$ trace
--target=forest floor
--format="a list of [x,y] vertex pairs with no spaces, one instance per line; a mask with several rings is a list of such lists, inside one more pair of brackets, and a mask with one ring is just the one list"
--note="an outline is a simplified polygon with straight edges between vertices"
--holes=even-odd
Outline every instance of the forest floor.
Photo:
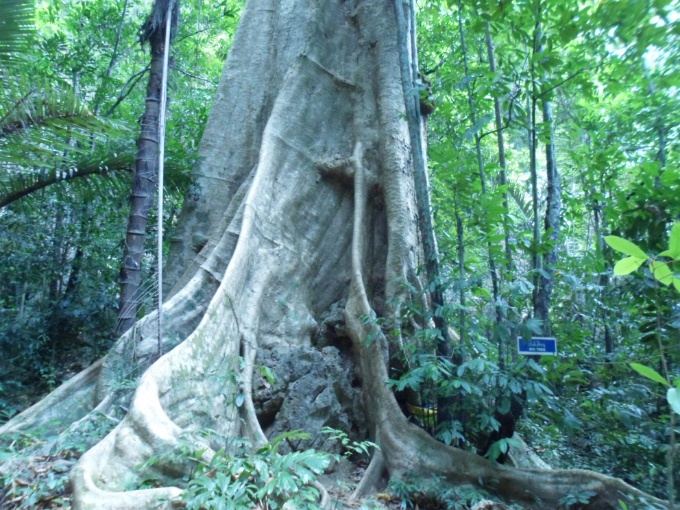
[[[0,487],[0,508],[9,510],[22,508],[39,509],[71,509],[71,490],[68,482],[69,474],[77,459],[66,451],[52,456],[33,457],[14,465],[16,469],[11,475],[5,488]],[[331,510],[401,510],[405,509],[424,510],[445,510],[452,507],[439,499],[415,492],[405,498],[401,497],[384,487],[385,492],[380,492],[362,500],[352,500],[351,495],[364,474],[367,464],[364,459],[354,463],[342,458],[328,473],[319,476],[319,481],[326,487],[331,498]],[[472,507],[476,509],[507,508],[502,506],[477,506]],[[470,508],[462,500],[457,508]]]

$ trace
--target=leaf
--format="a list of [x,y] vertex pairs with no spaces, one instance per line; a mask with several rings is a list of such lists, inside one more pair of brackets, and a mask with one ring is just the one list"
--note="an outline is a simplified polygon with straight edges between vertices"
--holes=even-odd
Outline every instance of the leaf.
[[636,245],[628,240],[615,236],[605,236],[605,242],[613,249],[627,255],[645,260],[648,258],[647,254]]
[[670,236],[669,243],[669,254],[672,258],[676,259],[680,258],[680,222],[678,222],[673,225]]
[[680,278],[674,277],[673,280],[673,285],[678,292],[680,292]]
[[243,392],[239,392],[236,397],[235,402],[235,403],[237,407],[241,407],[243,405],[245,398],[245,396]]
[[653,262],[651,265],[652,271],[656,280],[665,285],[668,286],[672,283],[674,278],[671,270],[668,265],[669,264],[658,262]]
[[667,399],[669,404],[675,413],[680,414],[680,395],[676,388],[669,388],[667,391]]
[[640,258],[631,256],[620,260],[615,264],[614,269],[614,275],[619,276],[627,275],[633,272],[639,268],[645,261],[645,259],[640,259]]
[[0,48],[0,60],[4,64],[8,64],[12,62],[11,57],[13,53],[19,53],[26,52],[30,44],[30,38],[34,32],[34,22],[33,20],[34,2],[27,0],[4,0],[0,5]]
[[658,382],[668,387],[669,385],[667,381],[657,372],[653,369],[649,367],[636,363],[630,363],[631,368],[632,368],[641,375],[653,381]]

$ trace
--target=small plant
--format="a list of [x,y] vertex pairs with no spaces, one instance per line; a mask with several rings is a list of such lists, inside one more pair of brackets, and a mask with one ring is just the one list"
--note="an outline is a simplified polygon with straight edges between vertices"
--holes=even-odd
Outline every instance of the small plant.
[[330,439],[340,441],[343,452],[342,455],[348,458],[354,455],[366,456],[370,456],[370,449],[373,448],[380,449],[378,445],[370,441],[366,440],[359,442],[351,440],[345,432],[329,427],[324,427],[320,430],[322,434],[328,434]]
[[402,479],[400,478],[391,478],[389,484],[389,489],[392,494],[401,501],[400,508],[403,510],[414,508],[414,503],[412,500],[413,495],[418,492],[419,488],[418,484],[413,482],[407,478]]
[[272,510],[283,508],[284,504],[297,509],[309,509],[318,508],[319,491],[313,486],[317,475],[322,474],[329,464],[331,457],[327,454],[310,450],[285,454],[278,454],[282,441],[308,439],[310,434],[292,431],[280,435],[263,447],[250,454],[246,444],[241,444],[236,451],[231,453],[224,449],[220,450],[208,464],[200,460],[204,451],[195,452],[194,459],[198,464],[183,494],[187,509],[234,510],[249,510],[253,508]]
[[597,493],[593,491],[588,490],[584,490],[576,493],[570,493],[560,499],[559,503],[567,509],[571,508],[572,506],[579,505],[587,505],[590,501],[591,498],[597,495]]
[[414,509],[429,509],[466,510],[481,501],[490,498],[489,494],[479,488],[469,485],[451,487],[440,477],[407,477],[391,479],[389,485],[389,490],[393,497],[400,500],[400,506],[401,510]]
[[12,436],[3,438],[3,443],[0,447],[0,462],[12,467],[10,471],[0,475],[0,508],[28,509],[50,507],[54,505],[63,506],[68,500],[68,486],[69,472],[76,459],[65,457],[61,452],[56,455],[44,456],[39,456],[23,453],[43,444],[29,435],[23,434],[17,434]]

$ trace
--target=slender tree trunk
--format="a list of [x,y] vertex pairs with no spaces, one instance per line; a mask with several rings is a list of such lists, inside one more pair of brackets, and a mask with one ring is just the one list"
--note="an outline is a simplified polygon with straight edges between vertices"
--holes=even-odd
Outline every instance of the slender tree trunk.
[[[604,330],[604,337],[605,353],[608,360],[613,352],[613,340],[608,322],[608,315],[605,303],[605,297],[609,283],[609,277],[608,273],[609,267],[598,275],[599,298],[602,303],[599,308],[599,312]],[[605,245],[602,232],[605,227],[602,215],[602,205],[600,201],[596,199],[593,202],[593,219],[595,240],[599,254],[603,252]]]
[[[498,180],[499,184],[505,188],[507,185],[507,166],[505,150],[503,121],[501,103],[499,98],[494,95],[494,109],[495,125],[497,132],[497,142],[500,171]],[[503,217],[504,239],[504,244],[506,261],[506,268],[509,273],[512,271],[513,265],[509,222],[508,224],[509,210],[509,203],[507,190],[503,189],[503,201],[505,212]],[[485,39],[490,71],[496,74],[496,66],[493,42],[490,31],[489,23],[485,23]]]
[[[466,85],[471,126],[475,130],[474,134],[476,154],[478,166],[478,171],[481,187],[482,196],[487,196],[487,190],[485,168],[481,145],[481,139],[477,125],[477,115],[473,92],[470,82],[472,80],[466,79]],[[496,333],[499,329],[498,326],[502,324],[504,320],[502,310],[500,306],[498,274],[491,244],[487,240],[487,257],[492,288],[496,319]],[[465,75],[469,79],[468,52],[465,37],[462,15],[462,1],[458,0],[458,20]],[[499,359],[501,359],[502,349],[502,344],[499,340]],[[490,228],[489,220],[481,222],[485,225],[486,229]],[[485,234],[487,236],[491,233],[487,231]]]
[[467,333],[466,308],[466,289],[467,285],[466,278],[466,270],[465,266],[466,260],[465,254],[464,227],[460,211],[458,192],[454,190],[454,206],[456,226],[457,251],[458,265],[459,269],[458,286],[459,304],[460,308],[458,313],[459,319],[459,333],[461,345],[466,346]]
[[158,122],[160,111],[161,87],[162,80],[165,24],[152,31],[148,39],[150,47],[151,57],[150,73],[145,104],[145,110],[140,122],[141,129],[137,144],[138,148],[133,180],[129,218],[126,233],[123,262],[120,273],[121,287],[116,335],[122,335],[135,324],[139,307],[142,272],[142,263],[148,218],[149,213],[154,203],[155,191],[157,180],[157,165],[159,138],[159,126]]
[[[500,98],[494,96],[494,112],[498,151],[499,164],[500,170],[498,178],[499,185],[503,187],[503,204],[505,210],[503,216],[504,245],[505,253],[505,268],[508,275],[511,275],[513,270],[513,261],[509,222],[509,204],[507,188],[507,167],[504,138],[504,131]],[[485,39],[490,71],[496,74],[496,66],[493,41],[491,36],[489,23],[485,22]],[[504,341],[505,328],[502,328],[499,334],[498,342],[499,362],[499,367],[504,368],[506,356]],[[515,335],[515,327],[509,325],[508,337],[512,340]]]
[[549,128],[550,132],[546,147],[547,194],[544,227],[549,245],[543,257],[542,269],[540,273],[539,288],[536,305],[536,316],[543,321],[543,334],[550,334],[551,330],[549,315],[554,284],[555,268],[558,258],[560,221],[562,201],[561,196],[561,178],[557,168],[555,154],[553,117],[551,102],[543,98],[542,104],[543,112],[543,121]]
[[[543,321],[543,334],[551,334],[551,326],[549,317],[552,293],[554,285],[555,269],[558,257],[560,221],[562,203],[561,196],[561,179],[557,166],[554,140],[555,133],[552,104],[548,97],[543,95],[540,97],[543,116],[543,123],[548,131],[545,149],[546,155],[546,176],[547,186],[544,230],[548,244],[544,252],[541,270],[539,271],[538,288],[534,305],[535,316]],[[539,1],[534,45],[535,45],[534,55],[539,55],[544,51],[541,43],[543,36],[541,26],[542,7]],[[541,80],[546,81],[544,72]]]
[[[505,330],[506,318],[501,304],[498,273],[491,243],[487,241],[488,264],[491,279],[495,314],[495,321],[494,334],[496,338],[498,349],[498,364],[501,370],[504,366],[505,353],[504,336],[501,332]],[[507,413],[502,413],[497,410],[494,413],[494,417],[500,425],[498,429],[491,433],[480,450],[481,455],[485,455],[493,443],[501,439],[512,437],[516,429],[516,425],[522,414],[525,399],[523,396],[512,400],[511,406]],[[481,145],[481,139],[477,125],[477,115],[472,87],[468,78],[466,87],[472,127],[476,130],[474,134],[477,160],[482,194],[487,195],[485,171]],[[469,77],[468,55],[462,16],[462,1],[458,0],[458,18],[464,66],[465,76]],[[497,462],[504,463],[507,458],[507,452],[499,456]],[[505,163],[504,151],[498,153],[502,155],[502,162]],[[499,129],[499,136],[501,136],[500,147],[502,148],[502,134]],[[497,124],[501,115],[498,111]],[[496,405],[496,409],[500,406]]]
[[[416,82],[419,76],[417,53],[415,45],[415,6],[413,2],[408,2],[409,9],[405,11],[403,2],[396,0],[395,5],[397,23],[402,84],[406,101],[406,110],[410,141],[413,157],[415,192],[419,223],[419,230],[422,241],[428,285],[431,290],[430,297],[431,306],[435,313],[432,315],[434,324],[440,333],[437,342],[437,354],[447,359],[451,357],[451,340],[446,316],[441,312],[444,304],[443,285],[439,264],[439,255],[435,236],[431,210],[429,183],[426,162],[426,150],[424,134],[425,126],[422,119],[419,95],[412,92],[416,90]],[[438,397],[437,405],[438,411],[437,416],[439,424],[449,424],[453,418],[452,414],[453,398],[449,396]]]
[[[540,260],[539,252],[541,244],[541,236],[539,214],[539,202],[536,145],[536,98],[537,91],[535,80],[533,78],[527,96],[527,126],[529,158],[529,167],[532,202],[533,234],[532,238],[531,263],[533,289],[532,296],[533,313],[534,317],[538,317],[537,312],[538,304]],[[532,70],[531,76],[534,77],[533,65],[533,61],[530,65]]]

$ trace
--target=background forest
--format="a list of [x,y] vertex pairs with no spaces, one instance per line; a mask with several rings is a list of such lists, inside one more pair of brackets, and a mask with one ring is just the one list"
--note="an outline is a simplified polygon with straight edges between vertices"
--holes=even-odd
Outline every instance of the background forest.
[[[677,277],[680,248],[680,172],[678,162],[680,12],[677,1],[627,0],[418,1],[419,49],[421,111],[428,116],[429,166],[445,302],[435,313],[447,317],[460,336],[454,372],[432,357],[432,348],[408,352],[405,365],[411,369],[392,382],[397,390],[409,389],[430,396],[452,386],[460,396],[455,421],[434,431],[446,443],[465,444],[484,434],[496,440],[477,450],[499,461],[514,443],[504,433],[515,428],[550,466],[587,468],[614,475],[665,499],[680,482],[675,466],[675,423],[664,386],[680,377],[680,281]],[[0,424],[100,357],[114,341],[118,314],[119,279],[139,130],[149,69],[149,45],[140,45],[140,34],[153,2],[140,0],[2,0],[0,8],[0,76],[0,359]],[[243,2],[184,0],[171,52],[167,137],[164,230],[169,241],[184,195],[191,192],[189,174]],[[139,314],[155,306],[156,224],[152,208],[147,231]],[[559,354],[531,360],[516,354],[516,337],[556,336]],[[604,239],[613,235],[633,242],[643,254],[611,238]],[[614,271],[623,253],[637,259]],[[435,337],[423,331],[423,347]]]

